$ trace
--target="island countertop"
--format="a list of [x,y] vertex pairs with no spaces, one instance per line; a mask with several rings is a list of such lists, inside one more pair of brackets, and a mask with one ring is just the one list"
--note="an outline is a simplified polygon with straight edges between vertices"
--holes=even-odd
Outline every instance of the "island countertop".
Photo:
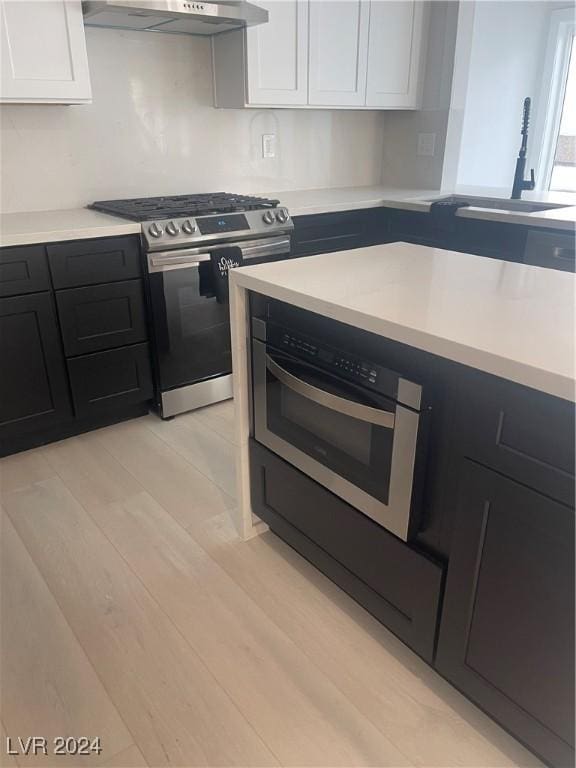
[[393,243],[236,269],[230,273],[234,286],[258,292],[407,345],[570,401],[575,401],[574,367],[575,363],[575,274],[405,243]]

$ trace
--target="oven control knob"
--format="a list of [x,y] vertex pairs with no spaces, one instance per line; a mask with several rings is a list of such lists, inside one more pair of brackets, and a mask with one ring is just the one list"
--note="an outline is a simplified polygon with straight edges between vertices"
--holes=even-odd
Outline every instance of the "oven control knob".
[[197,227],[196,223],[192,220],[186,219],[182,224],[182,230],[187,234],[192,234],[196,232],[197,228]]
[[152,237],[157,238],[161,237],[163,233],[163,230],[161,226],[155,222],[148,228],[148,232]]
[[263,215],[263,221],[267,224],[272,224],[275,220],[275,215],[273,211],[271,210],[266,210],[264,214]]
[[179,234],[180,230],[177,224],[173,221],[172,221],[167,224],[166,228],[166,232],[171,236],[175,236]]
[[276,220],[280,223],[282,224],[287,222],[289,217],[289,215],[286,209],[284,208],[279,208],[276,213]]

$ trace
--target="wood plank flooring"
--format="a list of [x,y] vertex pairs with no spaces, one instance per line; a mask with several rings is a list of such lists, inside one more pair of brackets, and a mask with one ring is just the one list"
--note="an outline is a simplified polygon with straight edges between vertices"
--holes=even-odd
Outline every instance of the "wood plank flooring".
[[[227,402],[162,423],[153,415],[0,460],[1,533],[0,630],[0,766],[89,765],[116,768],[142,766],[478,766],[537,766],[541,763],[453,689],[342,592],[271,533],[243,543],[236,537],[229,515],[235,504],[233,403]],[[101,736],[102,754],[89,757],[6,754],[6,739],[31,736]]]

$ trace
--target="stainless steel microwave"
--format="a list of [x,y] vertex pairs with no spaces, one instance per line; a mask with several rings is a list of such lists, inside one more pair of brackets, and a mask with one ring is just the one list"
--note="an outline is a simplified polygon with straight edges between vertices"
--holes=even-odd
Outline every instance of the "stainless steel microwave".
[[425,435],[421,385],[358,355],[354,348],[337,349],[317,337],[310,336],[285,325],[254,317],[252,348],[254,415],[254,436],[256,440],[401,539],[408,540],[414,530],[417,512],[416,463],[422,452]]

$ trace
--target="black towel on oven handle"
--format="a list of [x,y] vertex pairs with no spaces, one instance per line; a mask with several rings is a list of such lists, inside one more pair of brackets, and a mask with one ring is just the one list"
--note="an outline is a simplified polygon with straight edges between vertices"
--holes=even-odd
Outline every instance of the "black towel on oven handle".
[[219,247],[212,252],[210,262],[211,271],[212,293],[216,298],[218,303],[227,303],[229,299],[228,271],[232,268],[242,266],[243,262],[243,254],[240,246],[232,246],[228,247]]

